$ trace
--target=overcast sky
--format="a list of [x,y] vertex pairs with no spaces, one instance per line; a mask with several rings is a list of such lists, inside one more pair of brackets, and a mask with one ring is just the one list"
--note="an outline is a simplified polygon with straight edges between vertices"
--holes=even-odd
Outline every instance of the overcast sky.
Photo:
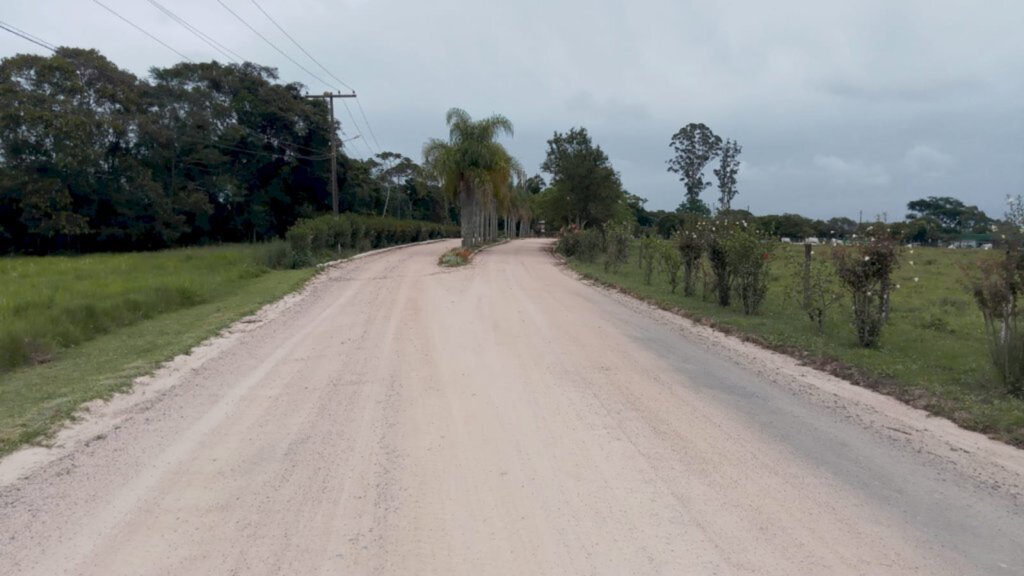
[[[1024,0],[724,0],[613,1],[609,0],[519,0],[503,2],[460,0],[256,0],[316,58],[357,92],[381,149],[397,151],[418,160],[425,139],[445,136],[444,111],[458,105],[477,118],[499,112],[514,121],[517,135],[506,143],[530,173],[538,171],[551,133],[583,125],[610,156],[628,191],[649,199],[648,208],[674,209],[683,198],[683,185],[666,168],[671,135],[688,122],[705,122],[720,136],[735,138],[744,146],[736,207],[748,207],[757,214],[795,212],[815,217],[903,218],[907,201],[930,195],[954,196],[999,218],[1008,194],[1024,194]],[[169,66],[181,58],[89,0],[3,0],[0,19],[54,44],[95,48],[120,66],[143,76],[150,66]],[[282,80],[302,82],[314,93],[330,89],[267,45],[214,0],[160,0],[163,5],[246,59],[279,68]],[[193,60],[225,59],[145,0],[101,0]],[[326,78],[249,0],[222,1],[304,67]],[[352,120],[341,106],[338,113],[347,136],[365,135],[347,144],[350,154],[364,157],[378,149],[355,105]],[[44,50],[0,31],[0,56]]]

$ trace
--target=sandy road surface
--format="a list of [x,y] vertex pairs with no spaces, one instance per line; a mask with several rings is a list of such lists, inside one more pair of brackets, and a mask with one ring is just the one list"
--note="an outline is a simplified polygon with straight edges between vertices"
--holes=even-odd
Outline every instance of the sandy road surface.
[[446,272],[434,264],[444,245],[415,246],[351,262],[323,274],[306,294],[175,365],[62,435],[58,450],[20,453],[0,464],[0,574],[438,574],[1024,574],[1024,460],[1021,453],[766,353],[577,281],[544,251],[544,241],[517,241],[485,252],[472,267]]

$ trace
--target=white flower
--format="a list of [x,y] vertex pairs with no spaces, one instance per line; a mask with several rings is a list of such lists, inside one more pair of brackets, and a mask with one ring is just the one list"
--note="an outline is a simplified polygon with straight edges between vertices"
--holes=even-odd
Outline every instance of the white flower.
[[909,261],[909,263],[912,267],[913,266],[915,265],[913,260]]
[[920,281],[919,280],[919,277],[914,277],[913,281],[916,282]]
[[865,256],[864,259],[865,263],[866,262],[870,260],[870,256]]
[[896,284],[895,287],[896,289],[900,289],[901,287],[901,285],[900,284]]

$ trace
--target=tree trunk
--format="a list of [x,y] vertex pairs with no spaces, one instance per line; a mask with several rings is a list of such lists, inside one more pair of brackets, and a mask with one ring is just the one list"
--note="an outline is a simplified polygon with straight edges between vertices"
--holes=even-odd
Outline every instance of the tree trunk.
[[459,191],[460,223],[462,242],[461,244],[464,249],[472,246],[473,228],[473,208],[472,203],[473,199],[472,194],[467,183],[460,183]]

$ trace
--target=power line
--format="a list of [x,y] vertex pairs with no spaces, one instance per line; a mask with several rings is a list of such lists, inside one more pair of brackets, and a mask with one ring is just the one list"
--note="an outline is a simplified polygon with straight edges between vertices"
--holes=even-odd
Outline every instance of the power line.
[[[56,46],[25,31],[4,22],[0,22],[0,28],[19,36],[44,48],[53,52],[55,58],[59,58],[70,62],[77,70],[80,75],[84,72],[94,73],[116,85],[124,79],[116,77],[111,72],[100,67],[94,66],[92,62],[84,62],[77,56],[72,53],[79,49]],[[114,66],[118,73],[125,73],[119,69]],[[86,79],[82,78],[83,83]]]
[[[343,101],[343,106],[356,129],[358,134],[362,135],[362,129],[357,122],[355,117],[347,103]],[[371,158],[376,153],[366,138],[362,138],[362,143],[368,152],[369,151]]]
[[[256,0],[249,1],[283,34],[305,55],[331,78],[355,94],[355,89],[335,75],[328,69],[307,50],[272,17]],[[379,153],[381,148],[363,108],[360,101],[356,98],[356,102],[368,131]],[[347,103],[343,101],[343,104],[358,133],[363,132],[351,111]],[[368,142],[364,142],[365,146],[372,156],[374,151]]]
[[[264,150],[253,150],[229,145],[190,136],[177,136],[179,140],[190,141],[195,144],[204,145],[220,148],[240,153],[258,156],[265,156],[273,158],[285,157],[285,154],[278,154]],[[330,155],[310,156],[299,154],[283,145],[280,146],[293,157],[299,159],[314,161],[326,160],[330,158]],[[269,140],[264,143],[272,143]]]
[[325,86],[330,87],[330,84],[306,68],[282,50],[257,30],[238,14],[234,11],[222,0],[217,0],[218,3],[251,31],[259,37],[272,48],[313,78]]
[[316,59],[293,37],[255,0],[250,0],[255,7],[276,27],[312,61],[323,70],[326,74],[346,88],[350,90],[354,95],[354,89],[332,73]]
[[100,6],[118,18],[135,28],[163,46],[176,54],[188,62],[192,62],[192,60],[180,52],[158,38],[149,32],[104,4],[98,0],[91,0],[96,4]]
[[43,40],[17,28],[4,22],[0,21],[0,28],[1,28],[11,33],[52,52],[56,52],[56,47],[49,43]]
[[378,150],[378,151],[382,149],[375,135],[371,125],[363,108],[360,101],[356,99],[357,106],[358,106],[361,114],[371,136]]
[[246,60],[239,55],[189,23],[179,16],[155,0],[146,0],[152,5],[163,13],[221,54],[230,61]]

